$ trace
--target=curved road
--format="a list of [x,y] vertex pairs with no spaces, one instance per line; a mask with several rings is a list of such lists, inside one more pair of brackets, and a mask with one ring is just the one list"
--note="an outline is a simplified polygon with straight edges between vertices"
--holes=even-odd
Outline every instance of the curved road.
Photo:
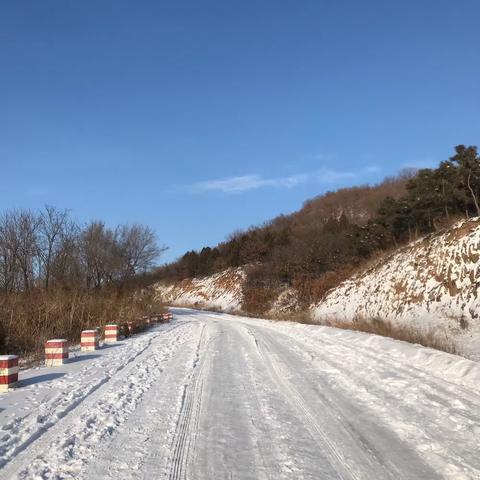
[[[480,479],[480,391],[473,385],[424,366],[408,356],[420,350],[428,357],[431,351],[411,346],[390,351],[391,340],[369,344],[365,335],[337,332],[334,336],[319,327],[285,324],[175,308],[176,322],[138,341],[138,355],[126,362],[121,349],[98,360],[113,367],[107,378],[74,406],[29,440],[3,453],[6,462],[0,478],[177,479],[319,479],[370,480]],[[445,362],[450,356],[434,353]],[[86,367],[74,377],[86,374]]]

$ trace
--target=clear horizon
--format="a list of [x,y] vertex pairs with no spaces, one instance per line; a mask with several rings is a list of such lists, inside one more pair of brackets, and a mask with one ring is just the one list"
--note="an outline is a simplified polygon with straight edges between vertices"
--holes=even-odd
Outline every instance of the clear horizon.
[[0,210],[41,207],[46,204],[68,209],[78,220],[100,219],[112,224],[140,222],[155,228],[160,242],[171,247],[162,261],[172,260],[186,251],[221,242],[229,233],[299,209],[304,201],[332,189],[380,181],[406,167],[429,167],[452,155],[455,144],[478,145],[479,117],[480,34],[478,27],[480,4],[474,1],[429,1],[400,3],[339,1],[273,2],[210,2],[195,3],[137,2],[17,2],[0,6],[0,58],[3,74],[0,78],[0,161],[1,171]]

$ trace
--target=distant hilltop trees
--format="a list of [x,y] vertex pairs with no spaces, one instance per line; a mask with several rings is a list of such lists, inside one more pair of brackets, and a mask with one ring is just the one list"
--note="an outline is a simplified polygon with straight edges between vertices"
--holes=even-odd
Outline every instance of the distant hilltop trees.
[[437,169],[422,169],[406,183],[406,194],[396,199],[391,197],[385,198],[379,207],[375,221],[384,227],[395,239],[401,239],[408,233],[409,238],[414,234],[432,231],[436,228],[436,224],[452,217],[467,216],[480,216],[479,198],[480,192],[480,160],[476,146],[468,146],[460,145],[455,148],[455,155],[448,160],[441,162]]
[[268,303],[268,295],[278,287],[294,286],[305,303],[316,300],[350,274],[355,269],[377,252],[394,248],[400,244],[437,229],[461,217],[480,216],[480,160],[477,147],[460,145],[455,148],[455,154],[436,168],[404,171],[396,177],[387,179],[379,185],[346,188],[317,197],[305,203],[301,210],[288,216],[281,216],[261,226],[233,234],[225,241],[216,246],[188,252],[177,261],[159,269],[156,278],[176,280],[189,277],[209,275],[227,268],[247,265],[248,276],[245,294],[247,300],[252,297],[252,311],[256,311],[255,303]]

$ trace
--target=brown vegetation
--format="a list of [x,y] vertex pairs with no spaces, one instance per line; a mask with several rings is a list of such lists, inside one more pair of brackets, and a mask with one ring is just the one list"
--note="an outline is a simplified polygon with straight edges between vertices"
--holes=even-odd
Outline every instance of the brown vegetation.
[[108,322],[123,323],[130,321],[134,322],[153,308],[159,309],[145,285],[151,281],[148,273],[163,249],[157,245],[154,232],[148,227],[140,225],[121,225],[114,229],[107,228],[103,222],[93,221],[86,225],[80,225],[74,222],[66,212],[47,206],[42,211],[16,210],[7,212],[0,216],[0,353],[28,354],[42,351],[44,340],[53,337],[65,337],[73,342],[78,342],[82,329],[100,326]]
[[53,338],[65,338],[74,343],[79,343],[81,330],[102,326],[108,323],[124,324],[132,321],[136,331],[142,330],[142,316],[163,311],[161,305],[157,304],[150,289],[124,291],[115,287],[106,287],[100,291],[83,290],[39,290],[0,296],[0,352],[12,354],[42,356],[45,340]]
[[374,186],[366,185],[340,189],[334,192],[328,192],[305,202],[303,208],[295,215],[299,221],[306,223],[315,222],[332,216],[339,218],[345,214],[350,221],[359,224],[365,224],[376,215],[379,204],[387,197],[398,198],[402,196],[406,193],[406,185],[409,179],[413,178],[416,172],[411,169],[406,169],[397,176],[388,178],[379,184]]
[[[231,267],[246,267],[247,277],[244,288],[245,302],[244,311],[263,315],[270,309],[275,293],[293,287],[298,295],[300,306],[304,308],[321,300],[328,290],[332,289],[377,258],[396,251],[408,242],[436,232],[460,218],[478,214],[480,183],[480,159],[476,148],[460,145],[455,148],[455,154],[436,168],[404,172],[377,185],[346,188],[324,194],[306,202],[301,210],[287,216],[280,216],[265,224],[232,234],[227,240],[212,248],[206,247],[199,251],[190,251],[177,261],[160,269],[155,279],[179,281],[184,278],[200,277],[213,274]],[[410,302],[422,301],[423,296],[407,296]],[[452,293],[456,293],[456,285],[452,281],[448,285]],[[402,284],[396,284],[398,292],[405,288]]]
[[233,234],[224,242],[213,248],[206,247],[199,252],[189,252],[176,262],[160,269],[154,279],[175,280],[210,275],[231,267],[248,266],[244,291],[245,301],[244,310],[249,313],[266,313],[276,293],[286,287],[294,287],[298,291],[300,303],[304,306],[322,296],[331,288],[335,287],[375,252],[388,247],[384,237],[374,234],[366,225],[374,216],[379,202],[388,196],[395,198],[405,193],[405,186],[412,173],[385,180],[380,185],[346,188],[320,196],[306,203],[301,210],[288,216],[281,216],[261,226]]
[[297,292],[300,305],[306,308],[313,303],[324,297],[327,292],[335,287],[355,273],[357,269],[356,270],[353,266],[349,268],[347,267],[340,268],[336,271],[328,271],[318,278],[308,278],[300,276],[296,277],[292,284],[292,286]]
[[358,317],[350,321],[340,320],[338,319],[330,321],[328,325],[338,328],[374,334],[424,346],[449,353],[455,354],[459,353],[455,341],[444,332],[439,332],[438,329],[427,329],[427,330],[409,325],[396,325],[389,321],[377,318],[367,319]]
[[244,297],[242,305],[242,309],[246,314],[255,315],[261,315],[268,311],[276,297],[276,292],[270,288],[249,286],[244,289]]

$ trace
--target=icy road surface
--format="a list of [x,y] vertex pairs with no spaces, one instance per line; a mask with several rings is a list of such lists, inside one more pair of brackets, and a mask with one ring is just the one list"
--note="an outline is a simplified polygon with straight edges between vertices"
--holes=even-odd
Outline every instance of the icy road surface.
[[66,366],[22,372],[22,388],[0,396],[0,479],[188,479],[195,480],[252,479],[348,479],[377,480],[480,479],[480,365],[454,356],[379,337],[323,327],[266,321],[174,308],[175,321],[91,354],[79,354]]

